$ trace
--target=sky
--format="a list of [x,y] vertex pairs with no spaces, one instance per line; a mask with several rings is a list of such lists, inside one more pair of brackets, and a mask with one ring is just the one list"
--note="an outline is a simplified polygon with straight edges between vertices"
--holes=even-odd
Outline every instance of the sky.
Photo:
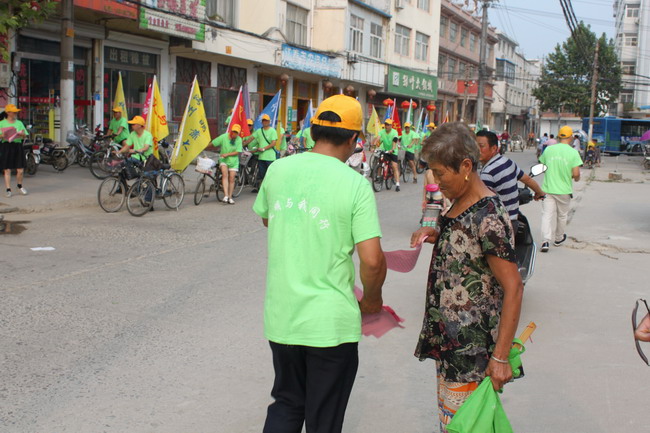
[[[559,0],[499,0],[489,10],[489,22],[503,32],[519,43],[520,49],[528,59],[542,58],[554,50],[556,45],[563,42],[571,35],[563,15]],[[571,0],[576,17],[591,26],[592,30],[599,36],[604,32],[609,39],[614,37],[613,0]]]

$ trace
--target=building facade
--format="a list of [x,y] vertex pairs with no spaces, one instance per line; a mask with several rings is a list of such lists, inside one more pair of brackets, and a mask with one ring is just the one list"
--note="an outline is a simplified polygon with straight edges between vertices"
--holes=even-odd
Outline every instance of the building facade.
[[638,118],[650,116],[650,88],[647,84],[647,77],[643,77],[650,69],[650,58],[647,54],[650,49],[650,0],[614,0],[613,9],[615,19],[616,35],[615,41],[617,53],[621,62],[623,85],[623,89],[620,94],[618,103],[611,106],[609,114],[616,115],[620,117],[631,117]]
[[[461,5],[448,0],[442,0],[439,25],[439,37],[440,41],[437,74],[439,78],[436,123],[446,120],[452,121],[461,120],[471,124],[476,122],[476,103],[478,91],[478,74],[480,59],[481,18],[477,16],[476,11],[468,10]],[[492,122],[491,114],[494,97],[493,89],[494,65],[494,46],[497,42],[495,28],[489,27],[488,32],[486,55],[487,74],[488,78],[485,87],[484,118],[484,126],[490,126]]]
[[494,92],[494,101],[492,107],[492,127],[497,131],[507,131],[511,134],[518,134],[525,138],[529,132],[539,133],[538,103],[531,93],[540,74],[539,62],[535,60],[527,60],[519,50],[518,43],[503,32],[497,31],[498,42],[495,46],[496,56],[495,60],[496,64]]

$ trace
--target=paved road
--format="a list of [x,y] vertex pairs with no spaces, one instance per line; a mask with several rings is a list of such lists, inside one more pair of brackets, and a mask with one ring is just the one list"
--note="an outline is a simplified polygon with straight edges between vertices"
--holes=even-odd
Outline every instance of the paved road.
[[[266,261],[266,232],[250,209],[254,197],[246,191],[234,207],[208,201],[195,208],[188,199],[180,212],[168,211],[158,204],[156,212],[137,219],[125,213],[106,214],[93,204],[93,182],[83,171],[63,173],[75,180],[79,203],[53,207],[55,188],[42,202],[54,211],[4,215],[8,221],[24,221],[22,234],[0,235],[0,384],[0,431],[9,433],[80,432],[199,432],[211,433],[260,432],[273,376],[269,348],[262,335],[262,307]],[[630,160],[620,161],[618,169],[632,180],[624,183],[603,182],[615,163],[608,159],[605,166],[596,170],[592,180],[579,182],[568,245],[539,256],[536,274],[526,287],[521,324],[534,320],[539,327],[525,356],[526,378],[507,387],[502,399],[516,432],[646,432],[647,385],[650,371],[638,358],[632,344],[629,316],[635,297],[648,296],[646,277],[649,231],[648,178]],[[389,274],[383,299],[406,319],[404,329],[394,330],[379,340],[365,337],[360,346],[361,364],[346,419],[345,432],[436,432],[434,363],[417,361],[412,355],[422,318],[429,250],[428,246],[411,274]],[[410,234],[418,225],[421,184],[404,186],[402,192],[386,191],[376,194],[384,235],[382,242],[386,250],[406,248]],[[538,237],[540,205],[533,202],[524,208]],[[513,156],[523,168],[533,164],[534,156],[529,152]],[[38,183],[35,177],[30,198],[38,205]],[[54,246],[55,251],[34,252],[30,247]]]

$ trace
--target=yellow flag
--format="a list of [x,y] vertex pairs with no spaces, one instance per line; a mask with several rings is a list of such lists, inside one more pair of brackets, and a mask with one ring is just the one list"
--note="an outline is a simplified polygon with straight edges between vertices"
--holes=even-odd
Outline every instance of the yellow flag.
[[159,141],[163,139],[169,135],[169,131],[163,103],[157,81],[156,76],[154,76],[152,84],[152,95],[145,128],[152,134],[154,145],[154,154],[156,158],[159,158]]
[[282,110],[278,110],[278,115],[276,129],[278,139],[276,140],[275,149],[279,151],[281,150],[282,143],[283,139],[282,128],[281,114],[280,111]]
[[381,125],[379,121],[379,118],[374,106],[373,106],[371,115],[370,117],[366,128],[367,132],[375,136],[378,135],[381,129]]
[[172,154],[171,167],[175,170],[180,172],[185,170],[188,165],[208,146],[211,140],[203,102],[196,77],[195,76],[189,98],[182,120],[177,140]]
[[120,108],[122,111],[122,117],[128,120],[128,115],[126,105],[124,93],[122,80],[121,73],[118,72],[118,81],[117,86],[114,97],[114,101],[113,108]]

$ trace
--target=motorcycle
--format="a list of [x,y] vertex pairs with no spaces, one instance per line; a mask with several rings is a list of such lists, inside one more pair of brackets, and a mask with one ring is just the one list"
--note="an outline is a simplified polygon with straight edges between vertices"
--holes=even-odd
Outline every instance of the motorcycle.
[[499,142],[499,151],[501,155],[504,155],[506,152],[508,148],[509,143],[507,139],[501,139]]
[[38,169],[40,161],[40,148],[38,144],[36,144],[32,138],[32,131],[33,125],[29,124],[26,128],[28,132],[28,136],[24,139],[23,144],[23,149],[25,160],[25,173],[28,175],[35,175]]
[[50,139],[41,137],[37,137],[36,144],[39,145],[40,157],[40,163],[52,165],[55,170],[61,172],[68,167],[68,159],[66,153],[68,148],[59,146]]
[[[515,233],[515,249],[516,261],[518,269],[524,284],[531,278],[534,272],[537,250],[537,246],[532,235],[530,225],[524,214],[519,211],[517,220],[518,224],[517,233]],[[519,206],[525,205],[533,200],[533,194],[527,186],[522,187],[524,188],[519,188]],[[531,167],[529,177],[537,176],[545,172],[548,167],[543,164],[537,164]]]

